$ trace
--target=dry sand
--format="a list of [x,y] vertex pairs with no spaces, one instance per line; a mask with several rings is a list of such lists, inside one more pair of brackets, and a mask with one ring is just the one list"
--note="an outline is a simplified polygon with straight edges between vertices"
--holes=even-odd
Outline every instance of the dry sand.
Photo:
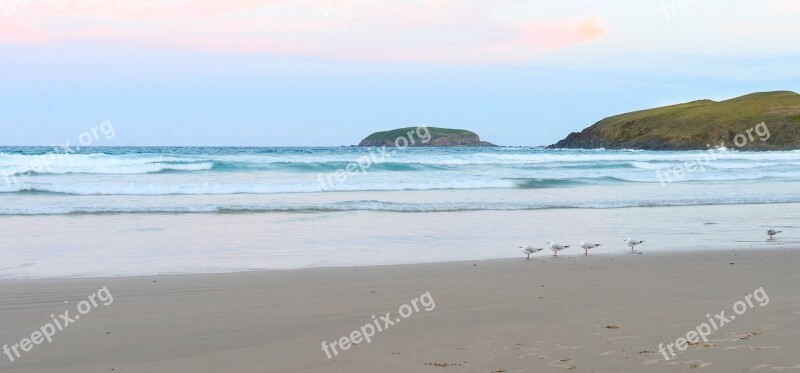
[[[77,303],[106,285],[115,299],[108,307],[100,306],[55,335],[52,343],[39,344],[14,362],[0,355],[0,371],[29,372],[551,372],[800,371],[800,250],[743,250],[605,255],[522,258],[502,260],[394,266],[124,278],[0,281],[0,344],[15,344],[50,320],[49,315],[76,309]],[[668,363],[658,351],[658,344],[673,342],[722,309],[730,316],[733,304],[763,285],[771,301],[765,306],[756,305],[711,335],[708,342],[691,346]],[[429,313],[423,310],[329,360],[321,348],[322,340],[333,341],[372,321],[371,315],[396,314],[400,306],[429,291],[436,305]]]

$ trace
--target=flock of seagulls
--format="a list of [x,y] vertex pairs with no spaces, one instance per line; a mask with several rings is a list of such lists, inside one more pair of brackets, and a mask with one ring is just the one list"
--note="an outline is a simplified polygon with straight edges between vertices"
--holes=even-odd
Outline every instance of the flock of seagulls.
[[[565,245],[559,244],[551,240],[547,242],[547,247],[553,252],[553,256],[558,256],[558,252],[566,249],[570,247],[570,245]],[[525,255],[529,261],[531,255],[544,250],[544,248],[537,248],[532,245],[524,245],[519,247]],[[585,255],[589,256],[589,250],[602,245],[582,240],[580,242],[580,247],[585,250]],[[639,245],[645,242],[644,240],[640,240],[629,238],[622,240],[630,247],[631,252],[635,252],[635,246]],[[766,232],[770,240],[774,239],[774,236],[783,232],[770,228],[768,228]]]
[[[547,242],[547,247],[553,252],[553,256],[558,256],[558,252],[566,249],[570,247],[570,245],[563,245],[551,240]],[[526,253],[526,259],[530,259],[530,255],[531,255],[544,250],[543,248],[536,248],[532,245],[524,245],[519,247],[525,255]],[[593,243],[582,240],[580,242],[580,247],[585,250],[585,255],[588,255],[590,249],[601,246],[601,244]],[[629,238],[625,240],[632,249],[633,252],[633,247],[644,242],[640,240],[634,240]]]

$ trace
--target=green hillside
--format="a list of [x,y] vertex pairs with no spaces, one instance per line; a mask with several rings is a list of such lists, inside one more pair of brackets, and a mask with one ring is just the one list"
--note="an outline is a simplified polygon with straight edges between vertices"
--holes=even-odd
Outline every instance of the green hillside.
[[[606,118],[580,132],[574,132],[550,148],[585,148],[673,150],[707,149],[707,144],[718,145],[724,141],[727,148],[733,148],[736,135],[743,134],[748,136],[748,142],[739,149],[750,150],[800,149],[800,94],[788,91],[755,93],[719,102],[704,100],[622,114]],[[763,141],[754,131],[750,131],[755,140],[750,141],[747,131],[763,121],[769,133],[769,140]]]

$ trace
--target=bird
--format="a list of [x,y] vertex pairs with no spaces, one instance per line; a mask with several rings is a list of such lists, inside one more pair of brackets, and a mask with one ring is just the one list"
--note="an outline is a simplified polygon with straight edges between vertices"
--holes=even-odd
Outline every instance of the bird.
[[548,245],[550,249],[554,252],[554,256],[557,256],[558,251],[565,250],[565,249],[571,247],[568,245],[562,245],[558,244],[551,240],[547,242]]
[[524,245],[520,246],[520,248],[525,255],[526,253],[528,261],[530,259],[530,255],[543,250],[543,248],[535,248],[530,245]]
[[643,240],[636,240],[629,238],[628,238],[624,240],[627,244],[627,245],[631,247],[631,252],[635,251],[634,250],[634,246],[638,245],[644,242]]
[[593,248],[601,246],[600,244],[596,244],[588,242],[581,240],[580,243],[580,247],[584,249],[585,251],[585,255],[588,255],[588,250]]
[[780,233],[782,233],[782,231],[777,231],[771,228],[768,228],[766,232],[769,237],[770,240],[772,240],[774,236]]

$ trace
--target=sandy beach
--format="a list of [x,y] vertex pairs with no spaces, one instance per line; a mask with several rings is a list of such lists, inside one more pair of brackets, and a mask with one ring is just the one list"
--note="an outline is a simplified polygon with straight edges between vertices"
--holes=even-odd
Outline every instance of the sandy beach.
[[[800,252],[787,249],[624,254],[541,256],[529,261],[522,258],[447,263],[193,275],[86,279],[4,280],[0,289],[2,343],[11,345],[31,336],[54,316],[69,310],[75,316],[78,303],[105,286],[114,299],[106,306],[102,303],[73,323],[12,361],[4,355],[0,367],[3,371],[36,372],[532,372],[553,371],[598,372],[670,372],[691,369],[710,372],[800,370],[800,358],[797,354],[800,332],[800,294],[796,290]],[[763,286],[762,299],[696,344],[666,361],[658,346],[675,341],[723,310],[734,316],[734,304]],[[402,307],[426,293],[431,295],[424,305],[365,341],[327,357],[321,346],[351,334],[388,312],[397,320]]]
[[544,1],[0,0],[0,53],[3,57],[0,127],[0,373],[469,373],[800,372],[800,72],[793,46],[800,37],[800,0],[736,1]]

